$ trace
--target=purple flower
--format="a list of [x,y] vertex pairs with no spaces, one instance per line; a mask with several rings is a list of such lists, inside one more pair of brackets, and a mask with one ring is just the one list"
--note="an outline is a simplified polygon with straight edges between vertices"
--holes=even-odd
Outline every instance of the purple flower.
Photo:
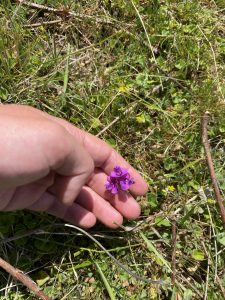
[[135,183],[134,179],[130,177],[130,174],[129,174],[127,169],[123,168],[119,167],[121,166],[116,166],[107,178],[107,182],[105,185],[106,189],[110,191],[111,191],[112,194],[117,194],[119,190],[124,190],[124,191],[129,189],[131,185]]

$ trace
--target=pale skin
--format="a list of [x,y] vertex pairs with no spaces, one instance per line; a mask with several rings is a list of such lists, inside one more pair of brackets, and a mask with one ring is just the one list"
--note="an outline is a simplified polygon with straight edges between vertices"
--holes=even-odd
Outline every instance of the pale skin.
[[[139,173],[124,160],[116,151],[103,141],[88,133],[79,129],[63,119],[57,118],[41,111],[25,105],[0,105],[0,211],[10,211],[24,209],[39,211],[44,211],[80,227],[87,228],[94,226],[97,220],[111,228],[116,228],[123,223],[123,219],[137,219],[140,214],[140,207],[135,198],[146,193],[148,188],[146,183]],[[122,191],[115,196],[105,189],[105,185],[107,176],[117,164],[127,169],[136,182],[131,187],[129,192]]]

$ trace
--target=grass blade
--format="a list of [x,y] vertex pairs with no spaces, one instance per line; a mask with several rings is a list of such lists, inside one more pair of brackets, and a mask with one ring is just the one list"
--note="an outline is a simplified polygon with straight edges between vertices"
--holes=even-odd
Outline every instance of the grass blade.
[[155,247],[151,241],[141,232],[140,233],[140,234],[143,239],[146,243],[147,246],[150,251],[154,253],[157,257],[163,264],[164,265],[167,267],[168,271],[172,271],[170,266],[169,264],[159,252]]
[[64,80],[63,93],[65,94],[67,90],[69,75],[69,66],[70,50],[70,44],[68,44],[67,53],[67,58],[66,67],[64,75]]
[[102,270],[100,266],[97,262],[95,262],[96,266],[101,277],[107,290],[111,300],[116,300],[116,298],[114,294],[113,290],[110,285]]

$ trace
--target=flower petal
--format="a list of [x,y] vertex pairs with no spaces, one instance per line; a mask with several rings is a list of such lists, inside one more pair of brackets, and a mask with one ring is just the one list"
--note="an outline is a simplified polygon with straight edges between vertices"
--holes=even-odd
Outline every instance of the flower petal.
[[114,185],[111,191],[113,195],[114,194],[117,194],[118,193],[118,189],[116,185]]
[[129,181],[129,185],[131,185],[135,183],[134,179],[132,178],[130,178]]
[[115,166],[113,170],[107,178],[107,182],[108,181],[105,185],[106,189],[110,191],[111,191],[112,194],[117,194],[119,190],[128,190],[133,183],[134,185],[134,181],[131,177],[126,168],[122,168],[119,166]]
[[112,178],[116,178],[119,177],[118,173],[114,171],[113,170],[110,174],[111,179]]
[[120,186],[122,190],[128,190],[130,186],[129,181],[125,180],[121,180],[120,182]]
[[112,190],[114,186],[113,184],[108,182],[108,183],[105,184],[106,189],[108,190]]

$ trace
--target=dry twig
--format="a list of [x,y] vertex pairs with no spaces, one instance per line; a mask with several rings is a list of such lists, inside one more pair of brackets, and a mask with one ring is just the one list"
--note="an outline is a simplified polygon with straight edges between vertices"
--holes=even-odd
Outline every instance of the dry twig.
[[20,270],[15,268],[7,262],[1,258],[0,259],[0,267],[2,268],[12,276],[16,279],[20,281],[22,283],[28,288],[34,292],[36,296],[43,300],[52,300],[47,295],[42,292],[38,286],[31,278],[26,275]]
[[62,22],[62,19],[56,19],[58,20],[46,21],[36,23],[28,24],[29,25],[24,25],[25,28],[34,28],[42,26],[49,25],[57,24]]
[[205,112],[202,118],[202,141],[205,151],[206,158],[208,167],[209,169],[210,175],[212,182],[215,194],[216,199],[219,206],[221,217],[224,226],[225,228],[225,210],[223,202],[217,180],[214,167],[210,150],[210,144],[208,138],[208,128],[209,112]]
[[113,23],[111,20],[104,18],[97,17],[89,15],[77,13],[70,11],[67,9],[58,9],[50,7],[43,5],[38,4],[27,1],[21,0],[17,0],[15,1],[21,5],[22,5],[35,9],[41,10],[49,13],[53,13],[58,16],[66,18],[72,18],[89,19],[90,21],[94,21],[100,23],[112,24]]

